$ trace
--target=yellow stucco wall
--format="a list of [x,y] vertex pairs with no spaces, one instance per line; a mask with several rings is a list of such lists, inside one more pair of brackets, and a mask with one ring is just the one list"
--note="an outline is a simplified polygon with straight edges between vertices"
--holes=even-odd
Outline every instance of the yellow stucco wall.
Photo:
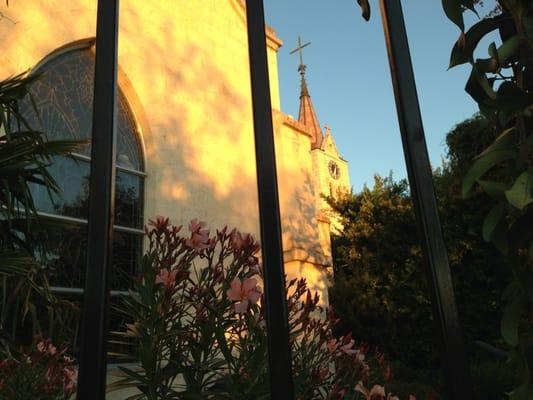
[[[139,122],[146,153],[146,183],[145,216],[168,215],[177,223],[184,223],[195,217],[206,220],[212,228],[228,224],[258,235],[257,198],[246,21],[242,0],[202,0],[202,6],[198,7],[198,0],[145,0],[120,2],[119,81]],[[0,20],[0,77],[15,74],[33,67],[60,47],[95,35],[96,0],[26,0],[1,6],[0,10],[5,17]],[[275,111],[275,130],[285,255],[287,261],[309,262],[310,266],[329,264],[329,242],[322,239],[316,217],[316,192],[309,136],[283,122],[284,115]],[[282,42],[267,28],[273,110],[280,109],[276,51]]]
[[[121,72],[120,83],[133,107],[142,129],[147,161],[146,215],[166,214],[182,223],[195,216],[208,221],[212,227],[229,224],[257,234],[257,203],[248,53],[244,11],[237,0],[202,0],[205,4],[198,8],[198,0],[169,1],[121,1],[120,20],[119,61]],[[0,21],[1,45],[0,76],[7,76],[29,69],[60,46],[95,35],[96,1],[92,0],[34,0],[2,5],[1,12],[7,17]],[[279,109],[275,40],[269,39],[269,62],[272,73],[272,108]]]
[[[146,155],[145,219],[160,215],[170,216],[175,223],[185,223],[194,217],[204,220],[213,228],[230,225],[259,236],[256,178],[246,24],[246,18],[242,0],[132,0],[120,2],[119,83],[130,103],[139,123]],[[274,122],[286,271],[289,277],[306,276],[312,288],[320,292],[323,301],[327,302],[326,267],[331,264],[329,241],[329,222],[319,218],[319,194],[327,184],[327,160],[332,154],[311,152],[311,138],[297,123],[279,111],[280,105],[276,51],[282,43],[268,28],[269,65]],[[95,36],[96,0],[24,0],[11,2],[10,6],[0,5],[0,11],[4,16],[0,21],[0,79],[31,68],[60,47],[79,40]],[[348,179],[346,162],[342,166],[343,179]]]
[[[317,190],[316,203],[316,208],[321,215],[330,221],[327,231],[328,237],[330,230],[338,232],[342,230],[342,226],[337,218],[330,212],[330,208],[323,196],[331,196],[336,197],[341,193],[350,191],[350,180],[349,175],[348,162],[341,158],[332,136],[326,133],[324,140],[321,147],[313,150],[311,155],[313,168]],[[333,178],[329,171],[329,161],[335,162],[339,169],[340,173],[337,179]]]

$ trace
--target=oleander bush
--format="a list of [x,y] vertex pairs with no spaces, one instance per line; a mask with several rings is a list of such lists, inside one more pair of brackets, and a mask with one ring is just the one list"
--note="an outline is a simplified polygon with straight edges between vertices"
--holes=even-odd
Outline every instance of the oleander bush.
[[[182,233],[182,228],[172,225],[167,217],[152,221],[146,232],[150,246],[143,259],[141,273],[137,278],[129,296],[125,297],[118,309],[127,321],[119,337],[132,343],[130,355],[139,362],[139,368],[119,367],[124,377],[109,387],[110,391],[135,386],[142,394],[141,399],[270,399],[267,354],[267,337],[262,289],[261,266],[258,258],[259,244],[252,236],[226,227],[211,235],[203,223],[194,220],[189,224],[189,233]],[[296,397],[303,400],[322,399],[398,399],[377,383],[388,380],[392,372],[381,353],[370,358],[367,346],[356,346],[350,334],[336,339],[331,332],[336,320],[331,310],[323,307],[317,294],[311,293],[304,279],[294,279],[287,282],[288,314]]]
[[11,352],[8,357],[0,360],[0,400],[69,400],[76,390],[77,370],[72,359],[67,353],[67,348],[63,346],[58,348],[51,341],[36,337],[30,347],[23,347]]

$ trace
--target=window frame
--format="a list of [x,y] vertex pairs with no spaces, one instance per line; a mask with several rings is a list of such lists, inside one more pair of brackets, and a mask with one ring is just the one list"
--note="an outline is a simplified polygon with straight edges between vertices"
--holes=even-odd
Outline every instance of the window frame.
[[[145,233],[144,229],[146,204],[146,190],[148,174],[146,172],[146,166],[147,162],[145,146],[143,138],[143,129],[134,106],[128,95],[131,89],[127,81],[124,88],[120,82],[126,77],[120,74],[117,83],[117,111],[118,109],[118,96],[122,95],[131,116],[131,120],[135,137],[135,141],[139,155],[139,170],[115,164],[116,171],[140,178],[140,191],[139,196],[141,216],[140,221],[140,227],[137,228],[118,224],[113,225],[114,231],[139,236],[141,245],[139,251],[142,256],[145,245],[143,238]],[[68,54],[86,50],[90,52],[94,61],[96,53],[95,48],[96,38],[85,38],[58,47],[43,58],[28,72],[29,76],[39,74],[47,70],[48,65],[59,58],[68,56]],[[37,210],[37,215],[45,219],[66,222],[74,225],[87,227],[89,223],[89,218],[80,218]],[[78,296],[83,296],[85,291],[84,287],[50,286],[51,293]],[[90,171],[92,160],[90,156],[74,152],[69,157],[75,160],[87,163]],[[111,297],[129,295],[128,291],[122,290],[110,290]],[[59,181],[58,186],[63,189]],[[117,125],[118,123],[118,110],[117,112]],[[90,140],[92,136],[92,128]]]

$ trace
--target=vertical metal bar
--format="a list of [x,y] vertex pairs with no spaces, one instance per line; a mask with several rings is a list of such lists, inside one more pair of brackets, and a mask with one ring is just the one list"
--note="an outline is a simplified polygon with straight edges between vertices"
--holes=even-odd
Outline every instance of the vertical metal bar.
[[287,309],[286,302],[284,269],[276,166],[267,55],[263,0],[246,0],[249,53],[251,77],[258,189],[265,296],[266,317],[268,336],[271,398],[278,400],[290,400],[294,398]]
[[111,269],[114,216],[115,177],[116,117],[117,78],[118,0],[98,0],[96,47],[92,140],[88,227],[88,241],[86,281],[84,296],[78,389],[77,400],[105,400],[106,370],[106,350],[109,279]]
[[408,43],[400,0],[381,0],[381,11],[387,47],[405,158],[418,227],[430,282],[434,316],[439,325],[442,345],[442,354],[445,376],[451,399],[472,399],[469,373],[455,301],[449,264],[439,217],[433,184],[432,172],[428,155]]

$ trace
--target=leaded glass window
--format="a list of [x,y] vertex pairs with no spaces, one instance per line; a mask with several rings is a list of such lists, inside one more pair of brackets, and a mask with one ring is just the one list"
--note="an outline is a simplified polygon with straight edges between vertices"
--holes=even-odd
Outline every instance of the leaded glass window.
[[[37,186],[32,189],[36,207],[42,215],[57,223],[43,234],[42,240],[48,249],[47,256],[41,260],[48,267],[50,282],[54,286],[77,291],[84,287],[86,263],[87,229],[90,159],[90,143],[71,158],[57,156],[49,170],[60,186],[62,193],[51,199],[46,190]],[[30,89],[38,114],[33,111],[29,101],[26,105],[29,125],[47,134],[48,140],[65,139],[90,139],[92,130],[92,117],[94,74],[94,56],[89,46],[64,52],[39,66],[35,72],[41,76],[32,85]],[[137,123],[119,84],[117,107],[117,157],[115,215],[115,228],[113,257],[114,265],[111,286],[112,290],[126,290],[138,264],[142,246],[144,172],[142,148]]]

